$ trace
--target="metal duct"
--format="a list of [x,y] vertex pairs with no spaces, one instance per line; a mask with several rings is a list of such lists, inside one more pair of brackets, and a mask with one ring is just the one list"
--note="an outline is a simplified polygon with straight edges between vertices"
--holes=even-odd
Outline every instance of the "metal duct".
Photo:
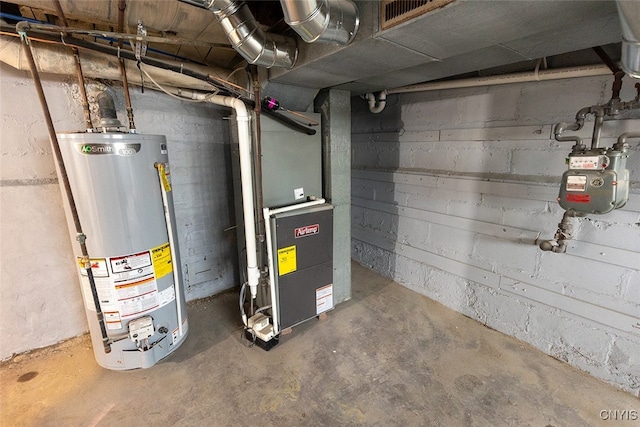
[[283,9],[285,21],[296,31],[305,42],[310,43],[314,42],[335,43],[341,45],[348,45],[356,35],[359,24],[358,7],[350,0],[280,0]]
[[297,48],[294,39],[268,33],[261,30],[247,5],[243,2],[238,2],[231,0],[210,0],[207,6],[214,14],[221,25],[234,49],[251,64],[263,66],[267,68],[276,67],[292,68],[297,58]]
[[621,67],[626,73],[635,78],[640,78],[640,2],[632,1],[625,1],[617,0],[617,5],[621,23],[622,31],[622,40]]

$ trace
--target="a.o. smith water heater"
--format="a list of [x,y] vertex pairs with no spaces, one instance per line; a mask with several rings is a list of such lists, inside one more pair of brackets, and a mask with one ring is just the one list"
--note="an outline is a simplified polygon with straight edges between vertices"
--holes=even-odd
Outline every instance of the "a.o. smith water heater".
[[150,367],[180,346],[185,339],[188,329],[187,317],[175,226],[166,140],[164,136],[133,134],[124,132],[84,133],[61,133],[58,137],[73,196],[86,241],[99,307],[105,322],[100,322],[85,265],[79,267],[83,298],[96,360],[102,366],[109,369],[121,370]]

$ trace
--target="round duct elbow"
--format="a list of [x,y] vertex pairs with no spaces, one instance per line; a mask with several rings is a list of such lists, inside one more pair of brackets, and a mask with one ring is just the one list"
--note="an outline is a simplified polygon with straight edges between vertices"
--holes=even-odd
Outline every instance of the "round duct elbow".
[[307,43],[332,43],[340,45],[348,45],[356,35],[359,25],[358,7],[350,0],[280,0],[283,9],[285,20],[290,27]]
[[297,47],[294,39],[273,34],[262,31],[248,7],[245,3],[228,0],[213,0],[207,5],[221,25],[232,46],[247,62],[268,68],[274,67],[293,68],[297,58]]

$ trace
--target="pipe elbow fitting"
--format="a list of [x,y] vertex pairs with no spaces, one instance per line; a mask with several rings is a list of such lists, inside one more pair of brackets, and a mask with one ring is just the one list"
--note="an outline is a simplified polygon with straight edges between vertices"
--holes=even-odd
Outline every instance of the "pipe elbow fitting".
[[540,249],[544,251],[553,251],[555,247],[559,246],[557,241],[553,240],[549,240],[545,241],[542,241],[539,245]]
[[387,91],[383,89],[379,94],[377,98],[373,93],[367,93],[366,98],[368,102],[370,112],[376,114],[382,112],[386,106],[386,101]]

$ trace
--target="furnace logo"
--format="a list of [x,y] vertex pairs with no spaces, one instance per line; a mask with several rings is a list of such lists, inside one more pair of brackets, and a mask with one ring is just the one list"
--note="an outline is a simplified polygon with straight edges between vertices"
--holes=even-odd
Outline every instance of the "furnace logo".
[[300,227],[295,229],[295,238],[299,238],[306,237],[312,235],[319,234],[319,224],[313,224],[315,225],[311,225]]

